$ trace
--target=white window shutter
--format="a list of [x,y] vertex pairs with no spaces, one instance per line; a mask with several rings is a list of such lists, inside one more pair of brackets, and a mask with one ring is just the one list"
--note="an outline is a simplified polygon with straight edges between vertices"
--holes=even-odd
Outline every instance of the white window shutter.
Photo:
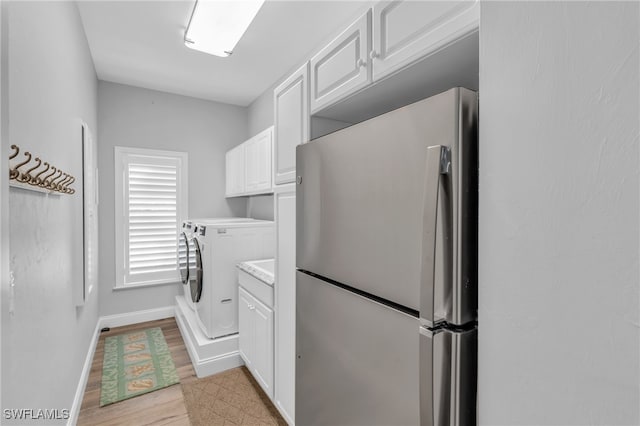
[[123,161],[116,160],[116,164],[122,164],[122,173],[115,173],[123,178],[122,186],[116,183],[116,188],[122,188],[121,201],[121,208],[116,207],[122,214],[122,223],[117,234],[122,235],[121,245],[123,249],[121,254],[122,268],[116,268],[122,272],[115,286],[138,285],[179,281],[178,264],[178,234],[181,222],[186,216],[186,153],[120,148]]

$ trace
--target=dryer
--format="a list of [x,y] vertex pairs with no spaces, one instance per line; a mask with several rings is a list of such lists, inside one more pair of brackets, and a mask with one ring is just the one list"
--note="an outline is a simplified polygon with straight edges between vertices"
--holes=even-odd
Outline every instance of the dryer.
[[200,258],[201,269],[200,284],[195,286],[198,299],[195,305],[197,322],[205,335],[212,339],[238,333],[238,290],[236,264],[242,261],[273,257],[275,250],[275,231],[273,222],[242,218],[234,218],[234,220],[206,219],[195,220],[192,232],[196,256]]

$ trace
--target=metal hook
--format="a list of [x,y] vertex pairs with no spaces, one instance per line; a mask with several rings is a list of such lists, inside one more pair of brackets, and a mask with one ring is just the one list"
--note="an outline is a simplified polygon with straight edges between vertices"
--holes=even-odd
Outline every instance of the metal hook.
[[9,160],[10,160],[16,157],[20,151],[20,148],[14,144],[12,146],[11,144],[11,149],[14,149],[15,151],[14,153],[9,156]]
[[65,191],[67,194],[71,194],[75,193],[75,189],[69,187],[76,179],[75,177],[71,176],[71,180],[67,183],[65,190]]
[[59,181],[56,184],[56,188],[55,190],[59,192],[64,192],[63,189],[63,183],[67,180],[70,175],[65,172],[64,174],[63,172],[63,178]]
[[40,184],[41,187],[46,188],[48,187],[50,182],[49,178],[57,173],[57,168],[52,166],[51,169],[52,167],[53,172],[43,178]]
[[57,178],[57,182],[54,182],[55,178],[53,181],[52,179],[51,185],[54,187],[50,188],[55,191],[59,191],[60,189],[60,184],[66,179],[67,175],[66,173],[61,170],[58,170],[63,173]]
[[35,160],[38,164],[25,172],[23,175],[23,182],[25,182],[34,185],[35,183],[34,178],[31,174],[31,172],[40,167],[42,163],[42,160],[36,156]]
[[48,162],[44,162],[45,169],[44,169],[38,173],[30,183],[40,186],[42,182],[42,179],[40,179],[40,175],[41,175],[49,170],[50,166]]
[[64,174],[66,175],[65,178],[61,181],[59,183],[59,188],[60,192],[66,192],[66,187],[68,183],[72,176],[66,173]]
[[[27,160],[24,161],[16,165],[12,170],[16,173],[18,173],[12,179],[16,179],[21,182],[25,182],[24,175],[23,173],[19,171],[19,168],[31,161],[32,156],[30,152],[29,153],[28,151],[23,154],[28,157]],[[11,172],[10,174],[10,179],[11,177]]]
[[63,173],[63,171],[59,169],[58,171],[59,173],[60,174],[51,179],[48,185],[47,184],[47,188],[52,190],[56,190],[57,188],[55,181],[59,179],[62,175]]

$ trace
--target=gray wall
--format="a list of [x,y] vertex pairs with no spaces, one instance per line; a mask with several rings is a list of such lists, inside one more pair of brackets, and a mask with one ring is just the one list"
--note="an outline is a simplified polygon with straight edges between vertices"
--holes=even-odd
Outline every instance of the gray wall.
[[263,195],[257,196],[248,197],[247,206],[247,216],[255,219],[270,220],[274,220],[274,199],[273,195]]
[[[11,293],[3,275],[2,284],[2,408],[31,408],[70,409],[97,321],[98,290],[94,289],[84,307],[76,308],[74,301],[74,287],[82,283],[82,194],[57,196],[11,188],[9,192],[10,266],[15,276],[14,311],[10,314]],[[81,121],[85,121],[91,129],[96,129],[97,79],[75,2],[3,2],[3,32],[8,29],[8,45],[3,34],[2,55],[8,54],[8,61],[2,61],[2,76],[8,76],[8,86],[3,85],[3,131],[2,154],[3,162],[11,144],[16,144],[76,176],[75,189],[81,188]],[[5,137],[5,126],[8,122],[8,141]],[[11,424],[3,415],[3,424]]]
[[[277,86],[273,85],[249,105],[248,110],[248,124],[249,136],[255,135],[274,124],[273,103],[273,89]],[[248,197],[246,216],[257,219],[270,220],[274,220],[274,212],[273,195],[266,195],[264,196],[256,196]]]
[[[274,88],[281,82],[279,81],[270,87],[249,105],[248,110],[248,125],[249,135],[254,135],[274,124],[274,105],[273,94]],[[285,76],[282,77],[281,80],[283,80]]]
[[225,154],[227,150],[247,139],[247,109],[171,94],[101,81],[98,88],[98,116],[100,124],[98,140],[100,200],[99,215],[100,253],[100,315],[109,315],[174,305],[174,297],[182,291],[178,284],[114,291],[115,280],[114,217],[114,146],[120,146],[180,151],[189,152],[189,217],[244,216],[246,212],[246,198],[225,199]]
[[483,425],[531,425],[640,424],[639,355],[639,142],[639,4],[600,2],[482,2],[480,42],[480,199],[479,222],[479,422]]

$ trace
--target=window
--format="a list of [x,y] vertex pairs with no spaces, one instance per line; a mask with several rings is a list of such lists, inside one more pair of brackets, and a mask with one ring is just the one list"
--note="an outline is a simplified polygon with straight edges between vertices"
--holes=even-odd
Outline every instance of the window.
[[187,176],[188,153],[133,148],[115,147],[115,164],[116,288],[175,282],[179,282],[178,257],[178,235],[181,223],[187,216],[188,195]]

